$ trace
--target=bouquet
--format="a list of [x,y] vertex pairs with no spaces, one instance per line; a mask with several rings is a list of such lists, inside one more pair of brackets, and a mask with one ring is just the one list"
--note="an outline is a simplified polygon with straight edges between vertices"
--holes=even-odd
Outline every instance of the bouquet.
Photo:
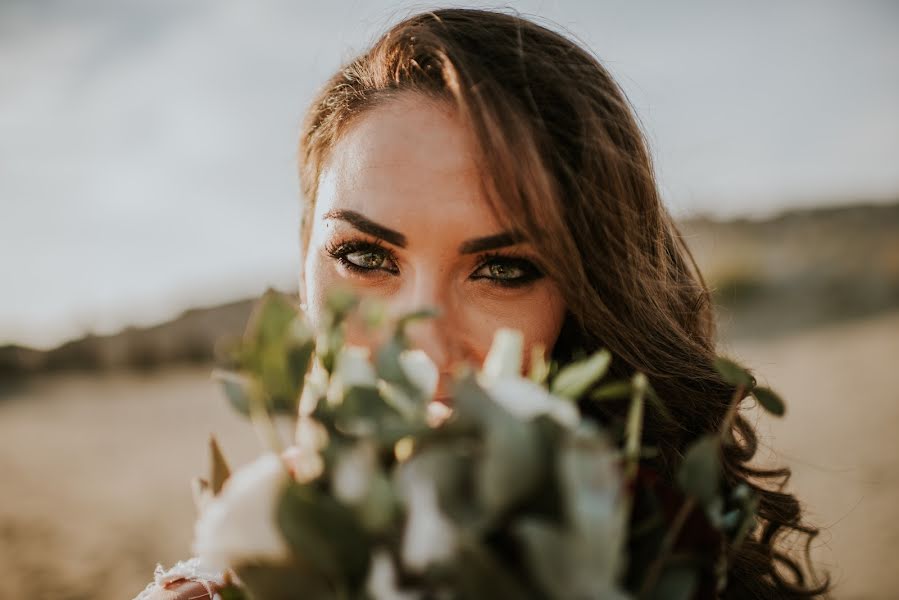
[[[698,507],[727,543],[718,572],[723,586],[729,557],[754,526],[755,497],[744,485],[728,491],[721,481],[720,453],[731,429],[697,439],[685,454],[676,479],[685,500],[675,518],[666,521],[654,553],[628,556],[630,543],[647,528],[632,522],[634,487],[642,455],[652,451],[640,443],[645,408],[664,411],[664,405],[641,372],[626,381],[605,381],[612,356],[605,349],[566,365],[547,363],[539,350],[525,360],[521,333],[499,329],[484,364],[461,369],[455,374],[451,408],[432,401],[438,372],[423,352],[410,349],[405,330],[410,321],[434,317],[427,311],[403,316],[375,352],[346,344],[344,326],[351,313],[373,330],[387,326],[383,308],[340,291],[330,295],[325,326],[316,332],[288,299],[270,290],[258,303],[243,338],[229,351],[225,367],[214,372],[232,406],[250,419],[267,449],[254,461],[232,472],[213,438],[210,477],[194,482],[199,514],[195,527],[193,566],[221,574],[221,599],[267,600],[333,598],[387,600],[438,598],[690,598],[698,583],[698,568],[672,551],[688,514]],[[730,417],[747,389],[773,413],[783,413],[781,400],[733,362],[718,359],[720,375],[737,387]],[[613,398],[629,402],[625,426],[614,432],[581,415],[578,402],[606,402]]]

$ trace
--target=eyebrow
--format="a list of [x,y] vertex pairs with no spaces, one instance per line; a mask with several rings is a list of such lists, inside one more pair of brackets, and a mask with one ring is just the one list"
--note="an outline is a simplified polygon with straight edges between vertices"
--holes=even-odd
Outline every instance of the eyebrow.
[[512,232],[503,232],[498,234],[467,240],[460,245],[459,250],[459,254],[469,254],[487,251],[517,244],[521,241],[521,237]]
[[[399,232],[377,223],[356,211],[344,209],[336,209],[328,212],[324,215],[324,219],[337,219],[348,223],[358,230],[388,242],[401,248],[405,248],[408,243],[405,235]],[[514,245],[521,241],[521,236],[509,231],[468,240],[459,245],[459,254],[471,254]]]
[[350,210],[337,209],[330,211],[324,215],[324,219],[336,219],[344,221],[350,224],[358,230],[388,242],[401,248],[405,248],[407,244],[407,238],[403,234],[379,224],[369,219],[360,213]]

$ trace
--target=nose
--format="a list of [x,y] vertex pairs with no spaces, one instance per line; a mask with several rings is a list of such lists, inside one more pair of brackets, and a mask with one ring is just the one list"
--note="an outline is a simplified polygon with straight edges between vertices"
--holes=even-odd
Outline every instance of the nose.
[[[406,326],[406,334],[411,348],[425,352],[440,372],[440,388],[444,386],[455,362],[459,359],[456,339],[459,332],[454,308],[448,299],[443,287],[433,274],[424,274],[410,282],[391,302],[391,312],[397,317],[425,309],[434,309],[438,313],[434,316],[412,320]],[[439,387],[438,394],[442,393]]]
[[440,321],[446,317],[441,313],[436,316],[419,319],[410,322],[406,327],[407,338],[411,348],[424,351],[435,365],[441,374],[447,373],[453,361],[452,352],[445,328]]

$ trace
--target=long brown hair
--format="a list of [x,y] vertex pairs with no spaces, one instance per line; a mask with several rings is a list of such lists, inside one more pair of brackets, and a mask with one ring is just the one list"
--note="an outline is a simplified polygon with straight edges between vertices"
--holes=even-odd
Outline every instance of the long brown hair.
[[[413,15],[390,29],[369,50],[347,64],[326,83],[309,110],[302,131],[300,153],[302,191],[306,200],[301,235],[303,247],[307,246],[319,175],[332,147],[356,117],[400,94],[415,93],[450,104],[472,130],[483,169],[483,185],[495,214],[538,248],[544,271],[558,282],[569,311],[553,355],[563,361],[575,352],[607,348],[614,354],[613,371],[624,378],[636,370],[646,373],[674,419],[650,411],[645,425],[647,443],[660,449],[656,467],[668,482],[689,441],[720,428],[734,391],[715,371],[715,322],[709,291],[673,220],[661,202],[647,145],[626,98],[599,60],[565,37],[519,16],[481,10],[449,9]],[[759,492],[759,524],[731,563],[726,597],[790,598],[814,596],[827,590],[827,583],[815,588],[809,574],[808,545],[803,560],[791,557],[776,544],[781,534],[792,531],[811,539],[818,531],[802,523],[799,502],[783,490],[789,470],[756,470],[747,464],[756,452],[756,436],[750,424],[739,415],[734,422],[734,442],[723,449],[727,484],[745,483]],[[616,419],[615,408],[583,407],[601,419]]]

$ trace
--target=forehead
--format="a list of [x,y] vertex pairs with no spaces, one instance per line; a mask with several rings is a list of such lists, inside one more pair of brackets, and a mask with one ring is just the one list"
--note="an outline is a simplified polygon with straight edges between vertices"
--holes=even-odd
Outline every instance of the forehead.
[[316,201],[316,221],[333,209],[355,210],[374,220],[405,233],[413,242],[416,235],[454,232],[461,227],[466,237],[496,233],[498,226],[484,194],[472,138],[465,127],[447,106],[411,94],[406,97],[393,99],[369,111],[358,119],[335,145],[321,174]]

